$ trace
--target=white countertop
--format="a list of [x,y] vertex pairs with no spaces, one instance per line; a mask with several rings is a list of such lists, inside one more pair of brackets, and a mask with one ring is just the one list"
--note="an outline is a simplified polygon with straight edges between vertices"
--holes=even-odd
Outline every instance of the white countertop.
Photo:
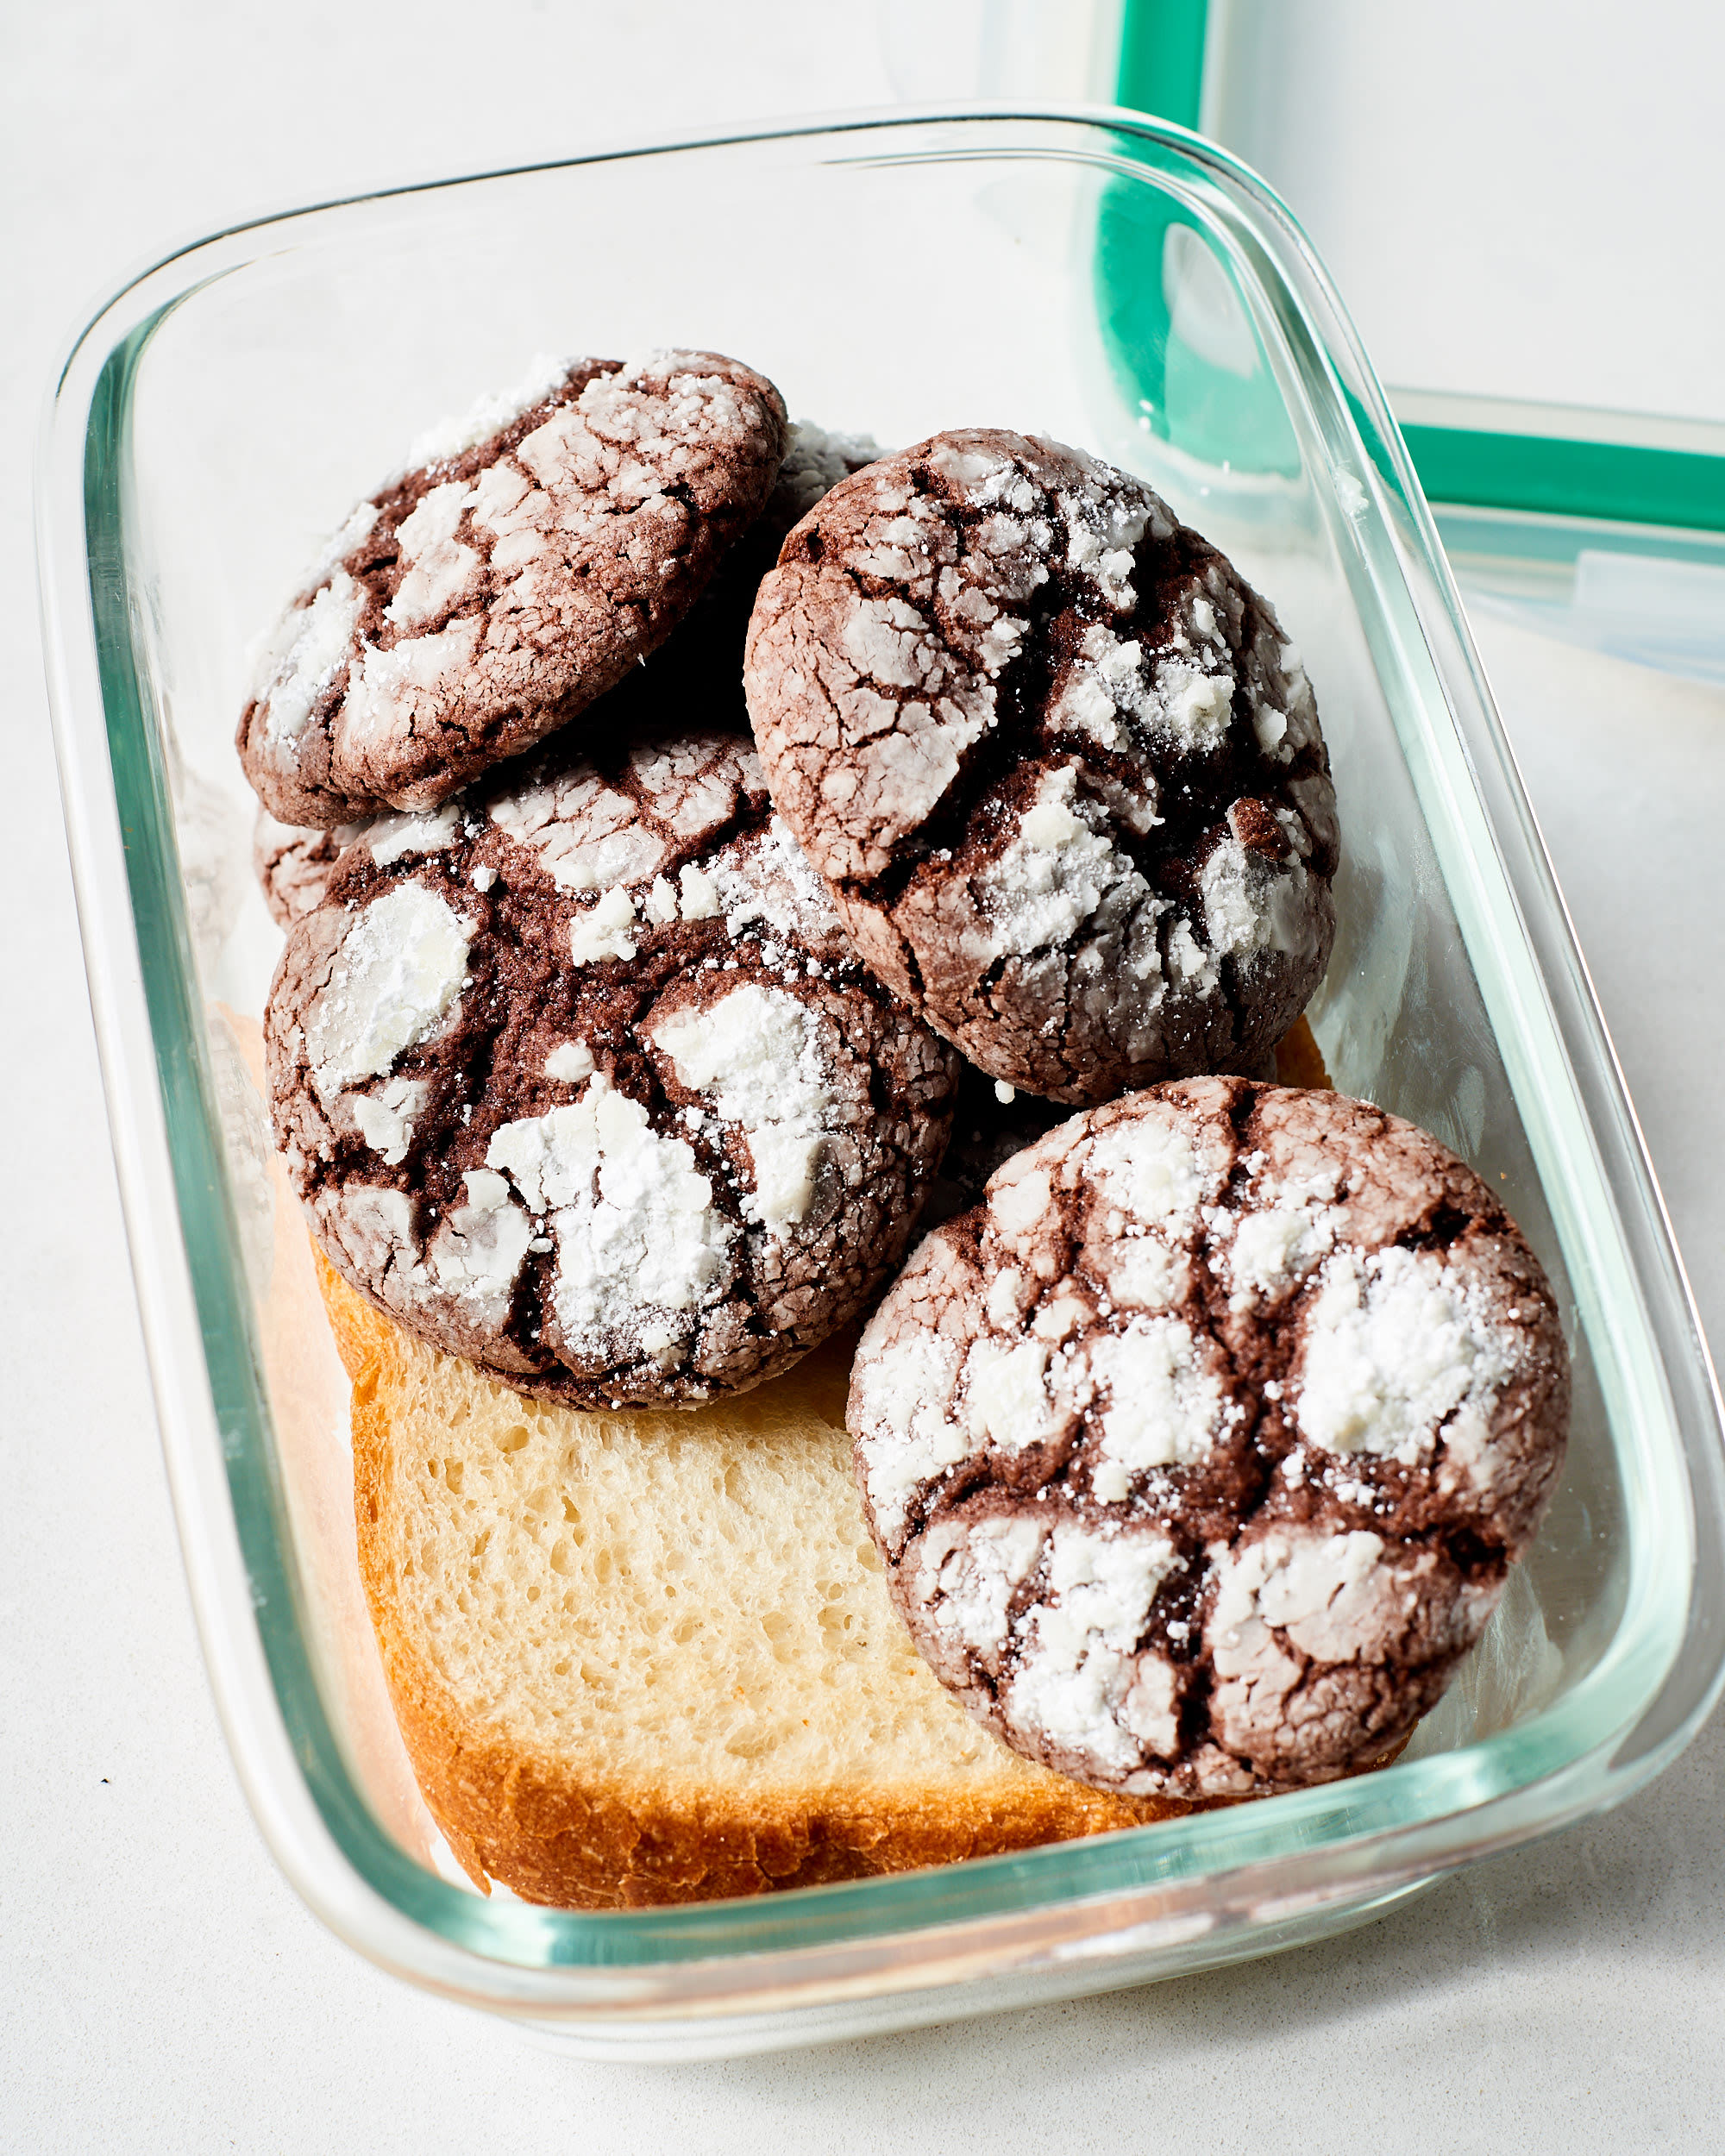
[[[9,1053],[0,1062],[16,1226],[1,1242],[0,1805],[9,1858],[0,1890],[0,2146],[33,2150],[477,2149],[554,2139],[586,2149],[968,2147],[1007,2134],[1065,2147],[1433,2148],[1703,2147],[1725,2134],[1725,1724],[1717,1719],[1657,1786],[1617,1814],[1454,1879],[1374,1927],[1279,1959],[1145,1990],[825,2051],[699,2067],[578,2065],[375,1972],[308,1915],[263,1851],[217,1730],[192,1630],[159,1451],[106,1138],[36,653],[28,444],[58,342],[135,261],[252,210],[762,115],[970,89],[964,6],[913,67],[897,4],[880,43],[866,9],[665,0],[629,9],[505,0],[483,13],[431,0],[413,9],[308,0],[294,9],[97,0],[15,16],[0,87],[0,586],[14,830],[1,851]],[[1377,9],[1297,6],[1305,132],[1241,134],[1311,221],[1391,379],[1725,415],[1721,294],[1694,272],[1650,325],[1646,265],[1710,261],[1721,182],[1704,154],[1725,35],[1698,7],[1643,6],[1628,55],[1578,10],[1526,0],[1515,31],[1475,1],[1451,11],[1455,46],[1492,21],[1493,99],[1457,119],[1465,70],[1364,29]],[[1716,1122],[1725,934],[1709,898],[1718,806],[1725,691],[1665,686],[1607,661],[1577,662],[1556,716],[1519,630],[1483,622],[1480,636],[1716,1343],[1725,1341],[1725,1163]],[[1493,332],[1438,336],[1405,275],[1407,234],[1443,226],[1442,147],[1487,141],[1532,172],[1541,124],[1556,160],[1594,140],[1576,115],[1642,110],[1659,135],[1640,222],[1529,183],[1534,236],[1565,268],[1534,281],[1511,237],[1442,254],[1442,301]],[[1359,144],[1323,166],[1330,97],[1398,145],[1387,177]],[[1398,65],[1423,87],[1417,110],[1385,119],[1360,71]],[[1578,320],[1581,292],[1628,292],[1625,310]],[[1372,250],[1375,219],[1405,235],[1394,263]],[[1348,208],[1363,168],[1378,183],[1369,215]],[[1318,67],[1326,39],[1350,68]]]

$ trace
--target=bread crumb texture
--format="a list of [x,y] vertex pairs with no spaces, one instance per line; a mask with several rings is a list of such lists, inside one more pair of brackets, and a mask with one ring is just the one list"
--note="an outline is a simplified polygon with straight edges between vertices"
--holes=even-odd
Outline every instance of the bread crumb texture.
[[347,1286],[320,1256],[319,1277],[354,1390],[355,1500],[361,1566],[398,1719],[429,1807],[468,1871],[537,1902],[595,1908],[706,1899],[901,1871],[1135,1825],[1190,1808],[1090,1790],[1010,1752],[941,1689],[893,1610],[852,1476],[844,1413],[852,1340],[846,1335],[747,1397],[693,1411],[587,1412],[529,1400],[403,1332]]

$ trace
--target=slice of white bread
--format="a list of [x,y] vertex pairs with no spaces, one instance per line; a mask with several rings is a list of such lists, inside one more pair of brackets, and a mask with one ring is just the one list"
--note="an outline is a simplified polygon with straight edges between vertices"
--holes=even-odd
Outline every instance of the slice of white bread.
[[353,1390],[355,1497],[361,1566],[396,1714],[428,1807],[475,1883],[498,1880],[533,1902],[593,1908],[718,1897],[915,1868],[1138,1824],[1191,1808],[1087,1789],[1009,1752],[942,1691],[892,1609],[853,1480],[843,1417],[852,1338],[828,1344],[785,1376],[743,1396],[696,1411],[585,1413],[528,1400],[405,1333],[348,1287],[319,1257],[319,1276]]
[[[893,1610],[854,1482],[843,1419],[854,1334],[828,1344],[782,1378],[742,1397],[694,1412],[587,1413],[530,1401],[407,1334],[342,1281],[314,1247],[320,1285],[352,1389],[354,1487],[361,1569],[398,1725],[428,1807],[469,1875],[543,1903],[593,1908],[713,1898],[921,1867],[1141,1824],[1195,1808],[1170,1800],[1123,1798],[1067,1780],[1003,1748],[940,1689]],[[1277,1050],[1282,1083],[1327,1087],[1321,1056],[1303,1018]]]

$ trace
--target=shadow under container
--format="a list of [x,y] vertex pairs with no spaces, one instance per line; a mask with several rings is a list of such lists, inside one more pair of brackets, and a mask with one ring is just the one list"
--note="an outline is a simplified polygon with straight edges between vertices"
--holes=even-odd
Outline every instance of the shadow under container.
[[[169,1470],[203,1642],[234,1757],[272,1851],[312,1908],[379,1965],[436,1991],[530,2022],[587,2056],[693,2058],[874,2032],[1157,1978],[1297,1945],[1368,1919],[1444,1872],[1621,1801],[1675,1757],[1715,1699],[1725,1642],[1718,1395],[1629,1106],[1407,454],[1355,334],[1304,236],[1260,181],[1195,137],[1126,116],[986,113],[840,124],[448,182],[276,218],[187,248],[128,286],[81,335],[52,399],[42,442],[41,549],[61,772],[111,1121]],[[427,421],[517,377],[536,351],[619,353],[681,342],[735,353],[773,375],[796,416],[894,444],[968,423],[1045,431],[1143,474],[1272,599],[1314,682],[1336,774],[1344,838],[1335,958],[1309,1013],[1336,1084],[1431,1128],[1499,1190],[1551,1275],[1575,1356],[1576,1411],[1567,1470],[1545,1528],[1480,1646],[1397,1764],[1364,1778],[1015,1856],[761,1899],[619,1914],[552,1912],[455,1883],[416,1827],[358,1595],[336,1401],[303,1388],[293,1351],[323,1355],[322,1319],[279,1260],[298,1223],[270,1189],[267,1136],[242,1063],[278,948],[246,863],[253,808],[231,749],[248,648],[323,538]]]

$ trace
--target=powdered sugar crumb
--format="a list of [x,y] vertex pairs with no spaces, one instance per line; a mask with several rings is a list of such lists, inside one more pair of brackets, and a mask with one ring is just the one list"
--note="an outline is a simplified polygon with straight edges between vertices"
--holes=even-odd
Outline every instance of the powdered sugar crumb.
[[1176,1746],[1172,1673],[1160,1657],[1140,1650],[1151,1605],[1164,1582],[1182,1562],[1167,1537],[1152,1532],[1113,1533],[1061,1522],[1050,1537],[1046,1599],[1033,1605],[1021,1621],[1026,1639],[1017,1671],[1003,1697],[1007,1720],[1107,1771],[1129,1770],[1138,1763],[1145,1747],[1170,1753]]
[[967,1434],[945,1412],[960,1362],[957,1345],[938,1334],[918,1332],[857,1361],[855,1376],[859,1417],[869,1439],[862,1458],[865,1484],[880,1534],[891,1544],[903,1532],[909,1502],[919,1489],[968,1455],[971,1446]]
[[654,1132],[645,1106],[614,1090],[599,1073],[576,1103],[501,1126],[487,1147],[486,1166],[510,1175],[530,1214],[543,1219],[556,1246],[557,1263],[552,1302],[564,1338],[574,1352],[593,1359],[666,1350],[689,1330],[687,1316],[728,1273],[727,1253],[737,1231],[712,1205],[712,1188],[686,1142]]
[[1372,1451],[1410,1467],[1429,1451],[1435,1431],[1448,1422],[1447,1436],[1465,1454],[1477,1458],[1495,1393],[1510,1369],[1515,1336],[1494,1319],[1480,1292],[1434,1254],[1392,1248],[1364,1255],[1344,1249],[1326,1261],[1308,1326],[1296,1407],[1300,1430],[1309,1441],[1331,1452]]
[[685,1086],[710,1096],[718,1117],[740,1126],[754,1164],[754,1188],[743,1196],[743,1216],[778,1235],[804,1219],[813,1200],[819,1171],[837,1119],[819,1016],[794,996],[749,983],[704,1008],[689,1007],[658,1022],[652,1036]]
[[1093,1493],[1102,1502],[1123,1502],[1134,1478],[1153,1466],[1192,1464],[1204,1457],[1240,1411],[1226,1402],[1216,1375],[1205,1368],[1189,1325],[1170,1316],[1135,1318],[1119,1332],[1098,1337],[1088,1344],[1086,1362],[1089,1376],[1107,1402],[1099,1418],[1101,1438],[1092,1478]]
[[340,570],[305,605],[291,610],[260,649],[254,693],[264,709],[267,739],[273,750],[285,751],[299,740],[316,705],[348,659],[352,641],[365,604],[365,592],[346,572]]
[[593,1073],[596,1065],[591,1050],[585,1042],[572,1040],[561,1044],[547,1056],[543,1068],[545,1075],[555,1082],[573,1085],[580,1083]]
[[461,416],[445,418],[416,437],[409,450],[404,470],[448,461],[505,429],[525,412],[550,396],[581,362],[541,354],[533,358],[523,378],[507,392],[482,393]]
[[637,947],[632,935],[637,916],[636,903],[628,889],[619,885],[605,891],[593,906],[569,923],[568,937],[571,958],[578,967],[612,959],[629,959],[636,956]]
[[919,1550],[916,1591],[927,1606],[933,1623],[988,1659],[996,1659],[1008,1636],[1007,1608],[1014,1589],[1028,1576],[1041,1553],[1045,1531],[1035,1521],[999,1516],[973,1524],[946,1523],[930,1534]]
[[357,1080],[385,1074],[405,1050],[423,1038],[455,1005],[466,979],[469,944],[467,926],[441,897],[411,880],[390,889],[360,912],[332,960],[328,982],[315,1000],[304,1022],[304,1037],[313,1087],[326,1103]]

